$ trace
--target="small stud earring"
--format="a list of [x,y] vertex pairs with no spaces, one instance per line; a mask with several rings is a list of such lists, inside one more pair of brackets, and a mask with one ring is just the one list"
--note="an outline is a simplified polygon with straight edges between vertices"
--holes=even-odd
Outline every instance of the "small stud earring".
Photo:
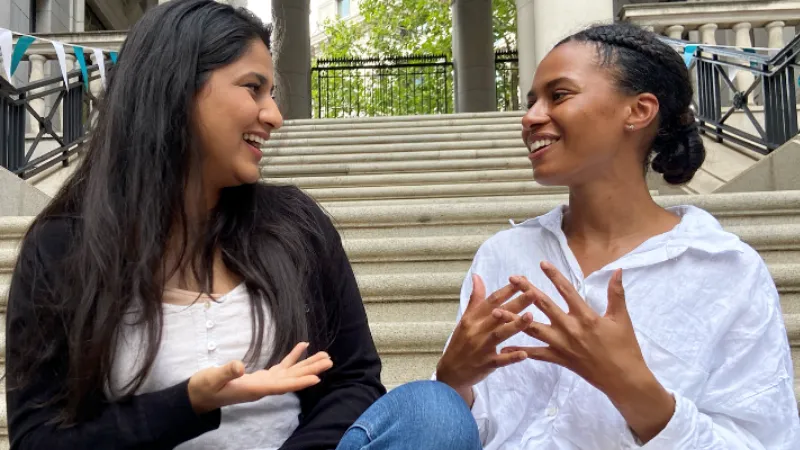
[[627,127],[628,130],[633,131],[635,128],[636,127],[632,124],[628,124]]

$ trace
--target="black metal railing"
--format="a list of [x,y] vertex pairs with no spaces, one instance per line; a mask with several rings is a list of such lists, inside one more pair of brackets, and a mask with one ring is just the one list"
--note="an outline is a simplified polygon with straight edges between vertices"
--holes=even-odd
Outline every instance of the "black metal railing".
[[443,55],[359,59],[332,59],[318,60],[312,71],[312,106],[314,117],[320,118],[449,113],[453,111],[453,63]]
[[[68,73],[68,82],[66,86],[61,75],[31,83],[18,89],[0,77],[0,166],[4,167],[22,178],[27,179],[58,164],[67,166],[71,157],[81,149],[87,138],[87,125],[98,99],[85,88],[82,72],[78,69]],[[46,105],[46,98],[53,98],[49,111],[38,112],[31,102],[38,100]],[[100,77],[98,65],[88,66],[89,81],[94,81]],[[35,135],[27,134],[28,122],[32,122]],[[61,125],[60,131],[55,125],[58,121]],[[106,61],[106,67],[110,67],[111,61]],[[45,145],[55,148],[44,150]],[[60,109],[60,117],[56,117]]]
[[[722,47],[697,45],[691,65],[696,81],[695,112],[703,133],[713,137],[719,142],[727,141],[763,154],[767,154],[784,144],[798,133],[797,107],[797,61],[800,56],[800,34],[774,56]],[[739,89],[734,81],[736,73],[752,73],[754,80],[746,89]],[[682,52],[690,43],[664,38],[663,39]],[[733,123],[736,115],[740,123]]]
[[519,72],[518,53],[514,50],[499,51],[495,55],[496,89],[497,111],[514,111],[520,109]]
[[[330,59],[318,60],[312,70],[312,110],[315,118],[326,118],[423,114],[443,114],[454,112],[453,64],[446,55],[416,55],[405,57],[354,59]],[[495,55],[497,91],[497,108],[501,111],[519,110],[518,73],[517,51],[502,51]]]

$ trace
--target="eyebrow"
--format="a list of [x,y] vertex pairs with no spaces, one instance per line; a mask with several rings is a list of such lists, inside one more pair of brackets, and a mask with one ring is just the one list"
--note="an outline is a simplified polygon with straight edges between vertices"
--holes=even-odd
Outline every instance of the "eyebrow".
[[[570,78],[562,76],[549,81],[545,84],[545,89],[549,89],[558,84],[562,82],[574,82]],[[527,98],[534,98],[537,96],[536,95],[533,90],[532,90],[527,93]]]
[[253,76],[257,78],[262,84],[267,84],[268,80],[267,77],[259,73],[255,72],[251,72],[246,75],[247,76]]

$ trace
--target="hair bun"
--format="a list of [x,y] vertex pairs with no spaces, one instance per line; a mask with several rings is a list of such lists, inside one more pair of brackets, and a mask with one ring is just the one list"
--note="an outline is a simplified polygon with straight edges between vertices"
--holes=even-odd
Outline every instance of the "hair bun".
[[673,133],[654,148],[656,154],[652,162],[652,169],[662,174],[667,183],[677,185],[689,182],[703,163],[705,158],[705,149],[693,112],[690,110],[681,116],[679,126]]

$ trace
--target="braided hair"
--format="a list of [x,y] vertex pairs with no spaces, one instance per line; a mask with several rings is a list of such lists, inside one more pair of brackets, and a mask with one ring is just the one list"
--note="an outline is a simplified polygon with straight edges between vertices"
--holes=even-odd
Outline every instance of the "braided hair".
[[630,95],[650,93],[656,96],[659,102],[659,129],[645,161],[670,184],[682,184],[690,181],[705,159],[705,150],[691,106],[693,91],[688,71],[683,60],[676,51],[659,39],[655,34],[630,24],[618,23],[611,25],[600,25],[589,28],[563,40],[557,46],[570,42],[593,43],[597,48],[601,66],[610,70],[618,88],[624,93]]

